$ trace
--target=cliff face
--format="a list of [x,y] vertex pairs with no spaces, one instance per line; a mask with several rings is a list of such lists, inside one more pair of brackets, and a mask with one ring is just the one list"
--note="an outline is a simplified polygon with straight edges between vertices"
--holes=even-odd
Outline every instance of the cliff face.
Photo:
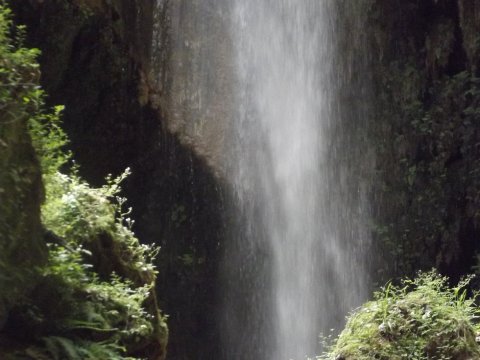
[[455,278],[470,271],[475,263],[478,250],[480,195],[479,152],[480,129],[478,119],[480,112],[479,56],[480,44],[478,40],[480,5],[473,0],[412,1],[372,1],[369,15],[373,73],[376,93],[376,114],[373,120],[373,141],[376,147],[378,183],[373,195],[376,206],[376,240],[379,247],[390,254],[389,273],[408,274],[419,268],[436,267]]
[[161,106],[169,130],[177,135],[184,144],[194,148],[196,153],[202,156],[217,173],[224,176],[230,160],[228,154],[231,147],[229,135],[232,131],[232,124],[235,113],[233,105],[235,81],[233,51],[235,47],[231,37],[231,23],[230,9],[233,4],[229,1],[203,0],[156,1],[154,24],[154,42],[152,50],[152,65],[151,78],[161,94]]

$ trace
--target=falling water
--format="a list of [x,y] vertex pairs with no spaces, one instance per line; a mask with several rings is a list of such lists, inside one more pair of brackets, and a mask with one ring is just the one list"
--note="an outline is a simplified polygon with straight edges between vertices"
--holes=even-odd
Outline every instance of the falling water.
[[[302,359],[320,352],[318,335],[343,326],[345,315],[364,300],[368,291],[369,202],[374,160],[368,141],[368,125],[370,97],[368,63],[368,37],[364,32],[364,22],[369,0],[156,0],[158,18],[154,62],[161,65],[154,73],[165,96],[163,107],[173,132],[189,139],[221,174],[231,187],[230,236],[225,242],[225,257],[221,266],[223,306],[220,311],[222,358],[226,360],[275,360]],[[169,29],[162,30],[167,21],[162,19],[169,19]]]
[[[358,127],[364,123],[368,111],[362,103],[366,96],[365,86],[361,86],[361,76],[353,80],[352,71],[357,70],[345,50],[341,60],[343,40],[355,41],[356,28],[345,31],[337,28],[341,2],[310,0],[233,0],[232,29],[236,75],[236,102],[234,164],[231,174],[243,216],[237,231],[235,250],[230,253],[232,269],[229,275],[242,290],[236,290],[227,305],[243,315],[236,317],[227,311],[226,325],[230,359],[300,359],[319,351],[318,333],[341,327],[345,315],[364,299],[367,286],[365,258],[369,240],[366,225],[368,214],[367,187],[358,171],[361,163],[370,169],[372,162],[365,164],[366,148],[360,148]],[[358,26],[358,19],[348,25]],[[245,288],[256,294],[250,296]],[[358,43],[349,45],[354,50]]]

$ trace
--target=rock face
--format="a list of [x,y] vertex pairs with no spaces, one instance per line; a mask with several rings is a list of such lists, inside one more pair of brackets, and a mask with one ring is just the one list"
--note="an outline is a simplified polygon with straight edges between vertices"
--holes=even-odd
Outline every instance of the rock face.
[[470,271],[478,251],[479,211],[480,178],[478,171],[480,157],[478,143],[480,138],[478,117],[480,109],[478,39],[480,4],[474,1],[434,0],[428,1],[370,1],[369,37],[371,41],[371,60],[377,96],[375,117],[372,122],[372,140],[376,147],[378,184],[373,196],[377,214],[376,239],[380,249],[390,252],[389,274],[409,274],[417,269],[435,266],[455,278]]
[[233,108],[233,96],[234,76],[232,51],[230,1],[202,0],[186,0],[164,1],[158,0],[155,9],[151,78],[162,97],[161,107],[165,115],[166,123],[170,131],[176,134],[182,142],[194,148],[218,174],[225,175],[227,163],[227,151],[231,145],[228,136],[231,130],[234,113]]

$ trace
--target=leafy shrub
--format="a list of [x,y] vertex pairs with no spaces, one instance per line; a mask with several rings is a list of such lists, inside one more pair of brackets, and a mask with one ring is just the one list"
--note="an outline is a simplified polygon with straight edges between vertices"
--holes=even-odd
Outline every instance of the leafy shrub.
[[0,108],[3,114],[9,114],[9,119],[2,118],[3,121],[13,122],[28,118],[37,110],[42,101],[42,91],[38,88],[39,66],[36,62],[36,58],[40,52],[36,49],[28,49],[22,46],[24,35],[24,27],[14,27],[11,18],[11,11],[7,8],[2,0],[0,4],[0,82],[2,85],[0,88]]
[[125,350],[118,345],[112,344],[99,343],[90,341],[83,341],[81,340],[73,341],[67,338],[55,336],[52,336],[43,338],[44,348],[30,348],[25,352],[29,359],[44,360],[60,360],[67,359],[90,360],[106,359],[113,360],[134,360],[133,358],[129,358],[118,355]]
[[[32,141],[38,156],[41,162],[42,171],[44,177],[53,176],[61,167],[66,164],[71,157],[71,153],[64,148],[68,143],[68,139],[61,126],[61,119],[60,115],[64,108],[63,106],[55,106],[52,113],[48,113],[43,111],[37,112],[29,120],[30,133],[32,136]],[[43,106],[43,92],[37,89],[37,99]]]
[[[49,177],[46,182],[46,201],[42,213],[43,222],[48,229],[75,246],[82,245],[92,251],[101,249],[110,251],[115,258],[105,259],[113,266],[110,270],[119,272],[123,275],[133,277],[141,283],[151,283],[155,277],[155,270],[152,262],[158,250],[152,246],[140,244],[131,229],[134,221],[127,217],[132,209],[122,210],[126,199],[116,195],[121,191],[120,184],[129,174],[129,168],[123,174],[116,178],[108,177],[106,185],[100,188],[93,188],[76,174],[68,175],[57,172]],[[102,248],[104,242],[108,242],[108,249]],[[105,264],[98,264],[98,260],[96,265],[105,267]]]
[[[150,343],[164,343],[166,334],[164,319],[156,309],[146,307],[151,298],[156,275],[156,271],[152,262],[158,250],[151,246],[140,244],[131,229],[133,222],[128,216],[132,209],[122,210],[126,199],[118,196],[121,182],[130,174],[128,169],[117,178],[107,177],[107,184],[99,188],[93,188],[78,175],[78,169],[74,168],[71,174],[60,173],[59,169],[65,164],[69,156],[63,153],[62,148],[68,141],[59,125],[59,109],[53,115],[34,118],[30,129],[38,152],[42,159],[46,197],[42,210],[42,221],[54,241],[49,244],[49,260],[32,302],[25,305],[37,311],[32,318],[24,319],[24,323],[30,324],[41,318],[33,337],[41,340],[42,345],[33,345],[27,349],[27,354],[41,354],[33,359],[51,358],[56,359],[131,359],[125,355],[131,353]],[[46,301],[53,293],[54,302]]]
[[448,288],[447,279],[432,272],[420,274],[415,280],[404,280],[400,286],[389,284],[379,292],[375,293],[374,300],[365,304],[350,316],[343,331],[331,346],[330,351],[318,359],[352,359],[359,360],[384,359],[441,360],[480,359],[480,349],[476,342],[477,326],[474,322],[479,312],[475,304],[475,297],[467,299],[467,286],[471,278],[460,282],[455,288]]
[[[36,325],[34,337],[39,339],[39,343],[29,347],[24,353],[17,353],[31,356],[35,359],[125,359],[124,355],[130,345],[152,337],[154,333],[154,316],[146,311],[143,305],[149,296],[152,285],[136,287],[128,280],[124,280],[113,273],[109,282],[100,281],[84,258],[92,255],[81,247],[71,249],[58,245],[50,245],[50,257],[48,266],[43,270],[44,276],[30,303],[23,305],[31,311],[24,311],[21,322],[29,326]],[[108,357],[98,357],[98,354],[108,354]]]

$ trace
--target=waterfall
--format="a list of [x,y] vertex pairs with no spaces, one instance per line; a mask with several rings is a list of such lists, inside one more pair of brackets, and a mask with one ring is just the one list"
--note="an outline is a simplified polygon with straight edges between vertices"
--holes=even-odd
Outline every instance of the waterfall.
[[[229,174],[236,190],[243,217],[237,230],[236,247],[230,254],[232,267],[228,275],[239,280],[229,288],[234,292],[230,301],[242,315],[236,318],[231,312],[227,317],[228,347],[233,348],[230,359],[301,359],[319,352],[319,333],[341,326],[345,315],[365,298],[368,278],[365,264],[369,241],[367,226],[368,212],[367,185],[355,169],[361,164],[367,169],[373,162],[359,158],[368,154],[367,148],[359,148],[358,127],[365,123],[368,110],[358,100],[365,100],[365,88],[354,82],[350,73],[354,70],[348,59],[341,59],[341,42],[343,35],[353,41],[356,36],[337,28],[339,2],[310,0],[234,0],[232,15],[232,38],[234,49],[236,110],[234,127],[234,163]],[[256,295],[240,301],[248,310],[241,312],[238,297],[247,296],[245,288],[255,289]],[[231,289],[236,286],[243,287],[243,291]],[[347,94],[353,90],[359,94]]]
[[375,160],[368,142],[368,125],[370,97],[367,36],[363,31],[368,0],[349,1],[345,0],[157,0],[158,16],[169,19],[170,29],[158,30],[155,39],[165,43],[154,44],[154,62],[161,65],[154,75],[165,95],[163,108],[172,131],[187,139],[220,175],[232,191],[228,225],[230,235],[223,245],[225,252],[221,267],[221,307],[218,316],[223,358],[229,360],[260,360],[303,359],[320,351],[318,334],[341,329],[346,314],[365,300],[369,285],[369,200]]

